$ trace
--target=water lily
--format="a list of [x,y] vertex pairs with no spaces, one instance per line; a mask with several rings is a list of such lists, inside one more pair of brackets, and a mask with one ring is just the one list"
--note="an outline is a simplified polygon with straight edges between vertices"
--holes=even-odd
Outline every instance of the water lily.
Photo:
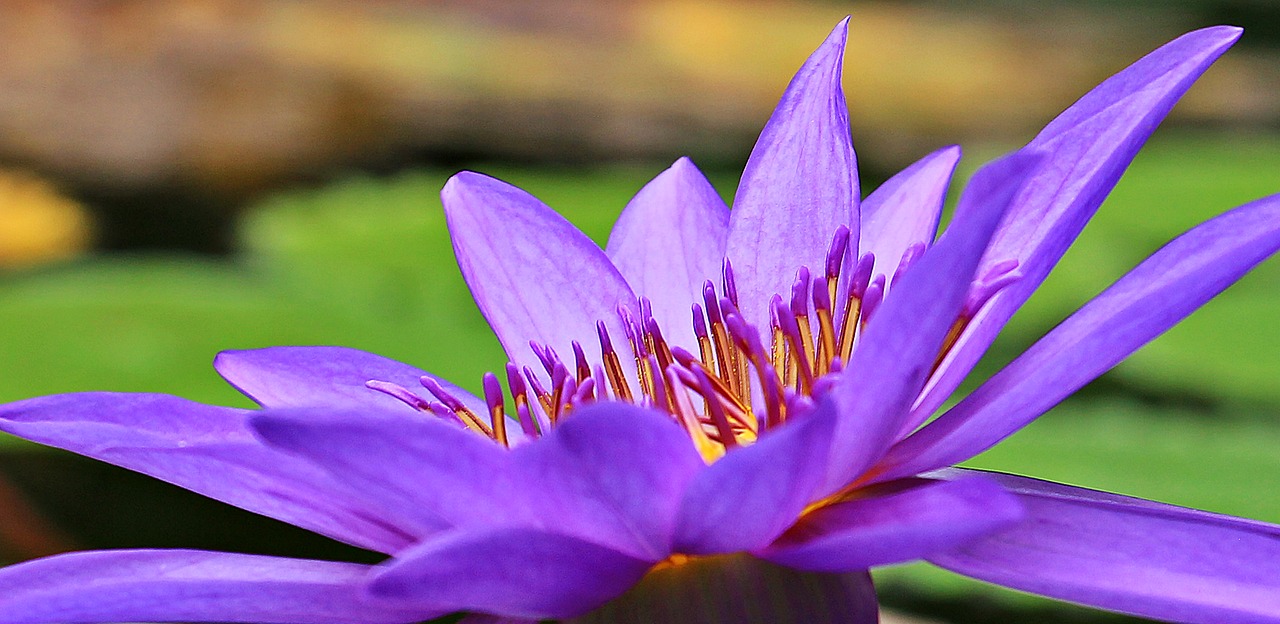
[[1227,26],[1196,31],[1165,45],[1084,96],[1023,149],[983,167],[967,185],[946,232],[934,241],[945,190],[961,152],[953,147],[930,154],[861,200],[840,80],[846,25],[842,22],[801,68],[759,138],[730,211],[690,160],[681,159],[641,190],[623,212],[604,251],[525,191],[473,172],[459,173],[442,192],[461,271],[511,360],[500,375],[486,375],[481,397],[408,365],[341,347],[305,347],[223,352],[214,364],[221,375],[263,407],[257,411],[207,406],[164,395],[84,393],[30,399],[0,407],[0,429],[139,471],[206,495],[389,556],[377,566],[185,550],[134,550],[70,553],[0,569],[0,622],[223,621],[250,622],[412,622],[465,610],[469,621],[875,622],[877,610],[868,567],[923,558],[974,578],[1105,609],[1187,622],[1280,622],[1280,526],[1009,475],[953,467],[1008,436],[1194,310],[1280,247],[1280,195],[1256,201],[1212,219],[1169,243],[958,403],[931,419],[1016,309],[1035,290],[1115,183],[1143,141],[1186,89],[1241,33]]

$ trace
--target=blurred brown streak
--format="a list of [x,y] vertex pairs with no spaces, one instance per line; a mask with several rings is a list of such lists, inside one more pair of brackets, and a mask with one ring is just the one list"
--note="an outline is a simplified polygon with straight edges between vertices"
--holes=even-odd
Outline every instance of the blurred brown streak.
[[[1021,140],[1092,84],[1159,43],[1191,27],[1174,15],[1124,14],[1062,5],[1019,10],[962,11],[946,3],[825,3],[773,0],[438,1],[142,0],[24,0],[0,5],[0,157],[85,186],[131,189],[166,186],[242,197],[290,180],[324,176],[343,167],[457,156],[593,162],[601,159],[674,158],[682,153],[722,164],[740,161],[793,70],[844,13],[853,13],[846,77],[854,132],[874,168],[894,168],[943,143],[972,139]],[[1276,121],[1275,101],[1258,95],[1275,89],[1277,71],[1264,60],[1232,56],[1206,78],[1179,113],[1198,120]]]
[[22,493],[0,473],[0,561],[20,561],[78,549],[73,540],[51,525],[39,514]]

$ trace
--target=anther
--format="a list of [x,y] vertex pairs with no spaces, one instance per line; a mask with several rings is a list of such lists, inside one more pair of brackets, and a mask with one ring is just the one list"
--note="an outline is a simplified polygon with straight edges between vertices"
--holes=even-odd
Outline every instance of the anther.
[[801,358],[804,364],[811,372],[814,368],[814,345],[808,310],[808,305],[810,286],[810,273],[807,267],[802,266],[798,269],[796,279],[792,286],[790,308],[797,325]]
[[585,379],[591,376],[591,369],[589,365],[583,348],[579,342],[575,340],[571,343],[574,354],[575,362],[575,371],[577,378],[580,382]]
[[882,274],[876,276],[867,288],[862,300],[862,310],[860,323],[861,327],[865,327],[882,301],[885,293],[885,276]]
[[926,248],[925,244],[921,242],[916,242],[908,246],[904,252],[889,284],[891,286],[898,283],[898,281],[914,264],[923,254]]
[[[522,370],[529,387],[542,409],[542,413],[550,417],[552,406],[551,396],[542,385],[530,367],[526,366]],[[544,431],[546,431],[546,427],[539,427]],[[539,425],[543,424],[540,420]]]
[[837,337],[832,317],[832,305],[828,289],[814,286],[812,295],[814,311],[818,321],[818,345],[815,359],[816,363],[816,373],[820,376],[829,372],[828,364],[831,359],[839,356],[836,352],[836,345]]
[[607,327],[603,321],[598,321],[597,326],[597,331],[601,346],[605,373],[609,383],[609,388],[614,396],[624,402],[632,402],[631,390],[623,372],[618,354],[614,349],[608,334]]
[[445,390],[437,380],[429,376],[421,376],[420,382],[433,396],[451,410],[469,426],[482,433],[487,437],[493,438],[493,430],[460,401]]
[[506,429],[503,394],[501,386],[496,375],[491,372],[486,372],[481,380],[486,403],[489,409],[495,440],[505,446],[509,445]]
[[412,407],[421,411],[427,411],[429,402],[400,385],[390,382],[378,380],[370,380],[365,382],[365,386],[368,388],[392,397]]
[[737,439],[734,433],[720,401],[715,399],[716,391],[709,376],[699,367],[691,370],[703,396],[707,398],[705,402],[709,416],[718,433],[718,441],[727,448],[737,446]]
[[517,404],[517,417],[522,429],[527,436],[536,437],[540,435],[541,431],[535,420],[531,415],[529,407],[527,404]]
[[725,257],[722,270],[723,288],[726,296],[732,303],[735,308],[739,306],[739,299],[731,263],[729,259]]
[[812,387],[813,377],[813,372],[808,360],[798,320],[782,307],[780,301],[777,315],[780,327],[787,341],[791,355],[789,361],[795,362],[795,369],[799,375],[800,388],[806,392]]

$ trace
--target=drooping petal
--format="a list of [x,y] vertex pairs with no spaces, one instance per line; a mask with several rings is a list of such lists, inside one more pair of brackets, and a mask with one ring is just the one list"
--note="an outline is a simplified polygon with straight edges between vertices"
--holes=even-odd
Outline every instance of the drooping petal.
[[909,407],[926,381],[947,334],[959,315],[979,257],[1010,201],[1042,160],[1037,152],[1016,152],[990,165],[974,177],[962,195],[954,220],[943,237],[916,262],[873,316],[852,355],[849,365],[832,390],[841,415],[834,433],[823,495],[833,493],[855,479],[886,451],[907,416]]
[[0,406],[0,430],[46,445],[58,447],[164,480],[209,497],[362,547],[388,553],[402,549],[412,541],[405,529],[381,518],[382,512],[341,481],[310,464],[260,443],[245,422],[254,411],[208,406],[165,395],[105,393],[97,392],[40,397]]
[[[1200,624],[1280,621],[1280,526],[1009,475],[989,474],[1023,503],[1028,519],[957,549],[929,558],[933,563],[959,573],[1020,590],[1145,617]],[[948,470],[937,476],[960,479],[974,471]]]
[[814,500],[824,472],[830,433],[835,417],[835,405],[825,399],[809,414],[795,417],[784,425],[767,431],[753,445],[731,449],[722,457],[699,474],[688,487],[681,505],[675,543],[676,552],[690,554],[716,554],[756,550],[771,542],[794,522],[804,508]]
[[478,611],[512,617],[559,619],[578,616],[623,593],[642,577],[652,563],[585,540],[528,527],[500,527],[455,531],[422,544],[402,554],[374,575],[368,589],[373,596],[430,610],[451,611]]
[[936,235],[938,223],[950,180],[961,155],[959,146],[950,146],[931,153],[892,177],[869,195],[861,204],[861,226],[859,254],[873,253],[876,259],[873,274],[892,276],[905,252],[914,244],[932,245]]
[[1241,28],[1215,27],[1191,32],[1161,47],[1098,86],[1049,124],[1026,148],[1043,150],[1050,155],[1041,174],[1021,193],[985,255],[979,273],[1009,259],[1017,260],[1022,278],[1000,292],[976,315],[915,407],[921,423],[945,401],[993,341],[1000,329],[1041,283],[1097,209],[1149,135],[1191,84],[1240,36]]
[[535,503],[534,519],[546,528],[592,540],[644,558],[659,560],[669,555],[681,497],[690,481],[706,467],[683,430],[665,414],[620,403],[603,403],[576,410],[540,441],[513,451],[514,471],[529,479]]
[[354,564],[187,550],[123,550],[70,553],[31,561],[0,570],[0,622],[7,624],[55,624],[180,621],[276,623],[286,624],[412,623],[446,613],[376,603],[365,597],[362,586],[370,567]]
[[[583,338],[595,336],[597,322],[604,321],[615,340],[625,335],[616,310],[622,305],[636,313],[636,299],[626,282],[601,249],[565,219],[527,193],[511,185],[480,174],[464,171],[450,178],[441,193],[457,261],[479,307],[513,362],[541,370],[530,340],[552,348],[563,357],[571,357],[573,340],[581,341],[592,361],[601,361],[599,344]],[[634,366],[629,358],[622,358],[624,366]]]
[[772,564],[745,554],[695,558],[684,563],[650,572],[632,589],[593,612],[572,620],[566,624],[647,624],[659,622],[679,622],[683,624],[739,624],[749,622],[768,622],[773,624],[873,624],[878,621],[878,606],[871,578],[865,571],[843,574],[823,574],[807,573]]
[[374,354],[351,348],[327,346],[273,347],[249,350],[230,350],[219,353],[214,359],[214,367],[225,380],[264,408],[330,407],[335,408],[357,408],[368,407],[401,410],[408,407],[400,401],[366,386],[367,380],[388,381],[409,389],[422,389],[420,378],[429,376],[478,415],[487,415],[488,411],[483,401],[456,385],[406,364]]
[[459,524],[496,523],[530,514],[518,495],[528,486],[511,471],[509,454],[491,440],[443,421],[424,419],[406,419],[393,412],[343,409],[266,410],[252,417],[250,424],[267,444],[307,461],[348,484],[381,507],[419,538]]
[[652,303],[653,314],[663,329],[669,342],[687,347],[696,343],[690,321],[690,305],[701,300],[703,283],[708,280],[718,283],[728,234],[729,208],[689,158],[681,158],[641,189],[622,212],[612,230],[606,249],[608,255],[638,297],[647,297]]
[[841,86],[842,62],[849,18],[844,19],[796,73],[761,134],[745,167],[730,216],[727,257],[732,261],[741,295],[741,313],[756,328],[768,328],[767,302],[773,294],[788,292],[798,266],[820,271],[833,235],[840,225],[849,227],[853,241],[858,240],[858,187],[855,158],[850,136],[847,109]]
[[1249,203],[1213,219],[1176,238],[1066,320],[948,412],[896,445],[882,464],[881,478],[910,475],[964,461],[1002,440],[1187,316],[1280,248],[1280,194]]
[[798,524],[757,556],[796,569],[817,572],[843,572],[867,569],[874,566],[910,561],[953,548],[1013,524],[1022,517],[1020,504],[995,483],[980,476],[956,481],[933,481],[921,479],[886,484],[890,489],[880,496],[872,489],[867,495],[810,512]]

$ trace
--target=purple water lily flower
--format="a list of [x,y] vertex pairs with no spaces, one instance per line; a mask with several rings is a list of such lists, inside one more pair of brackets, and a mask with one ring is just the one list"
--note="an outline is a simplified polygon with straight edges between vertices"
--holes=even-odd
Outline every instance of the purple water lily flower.
[[1280,622],[1280,527],[1021,477],[951,467],[1005,438],[1195,309],[1280,247],[1280,195],[1256,201],[1211,220],[1167,244],[952,408],[928,420],[1067,248],[1175,99],[1241,34],[1228,26],[1196,31],[1167,44],[1087,94],[1022,149],[977,171],[944,234],[934,242],[943,195],[960,154],[955,147],[929,154],[861,201],[840,81],[846,26],[842,22],[793,79],[750,157],[731,213],[691,162],[682,158],[635,195],[603,250],[526,192],[475,173],[458,173],[442,192],[461,271],[511,359],[502,376],[486,375],[482,398],[405,364],[341,347],[275,348],[219,354],[216,369],[263,409],[214,408],[167,396],[88,393],[30,399],[0,407],[0,429],[143,472],[228,503],[390,556],[377,566],[196,551],[132,550],[65,554],[0,569],[0,623],[217,620],[247,622],[411,622],[464,610],[471,621],[875,622],[877,610],[868,567],[923,558],[974,578],[1105,609],[1186,622]]

